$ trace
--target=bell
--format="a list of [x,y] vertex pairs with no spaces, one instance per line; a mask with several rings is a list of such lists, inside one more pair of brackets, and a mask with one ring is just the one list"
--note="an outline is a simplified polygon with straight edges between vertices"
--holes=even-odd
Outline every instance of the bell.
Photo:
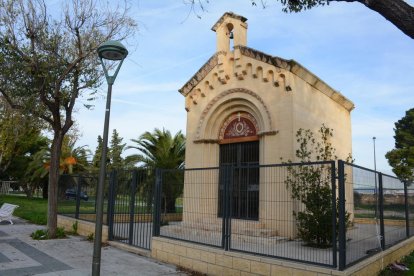
[[233,32],[230,32],[229,34],[229,38],[232,39],[234,38]]

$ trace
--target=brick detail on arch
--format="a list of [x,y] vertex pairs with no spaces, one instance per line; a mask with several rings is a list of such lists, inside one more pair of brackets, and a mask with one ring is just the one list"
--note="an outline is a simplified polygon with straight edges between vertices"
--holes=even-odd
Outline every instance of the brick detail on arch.
[[[196,140],[202,139],[202,127],[205,120],[207,116],[219,100],[231,94],[240,93],[248,94],[253,97],[261,103],[261,107],[266,115],[270,128],[272,128],[272,121],[270,113],[266,105],[261,97],[255,93],[249,90],[242,88],[235,88],[233,89],[227,90],[221,93],[211,100],[203,111],[200,117],[196,133]],[[259,130],[264,133],[257,133],[257,135],[273,135],[274,131],[271,129],[267,130],[263,129],[264,130]]]

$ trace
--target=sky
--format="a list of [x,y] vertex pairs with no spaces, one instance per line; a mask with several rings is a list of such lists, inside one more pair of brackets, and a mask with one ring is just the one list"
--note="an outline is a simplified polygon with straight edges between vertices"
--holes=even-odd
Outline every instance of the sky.
[[[335,3],[296,14],[286,14],[276,1],[268,0],[266,8],[252,6],[250,0],[223,1],[212,0],[205,4],[206,12],[190,13],[190,7],[181,0],[133,1],[130,14],[138,22],[139,30],[135,37],[123,42],[129,51],[113,87],[110,130],[116,129],[127,145],[133,145],[130,139],[136,139],[143,133],[157,128],[170,130],[173,134],[180,130],[185,133],[186,115],[184,108],[184,98],[178,91],[216,51],[216,37],[211,27],[227,10],[248,18],[248,39],[247,46],[274,56],[295,60],[315,74],[332,87],[354,102],[355,108],[352,112],[352,129],[353,155],[356,164],[374,169],[374,150],[372,137],[376,136],[376,159],[377,169],[385,173],[392,173],[384,154],[394,147],[394,123],[403,117],[407,110],[414,107],[414,41],[377,13],[357,3]],[[96,100],[94,110],[83,109],[80,100],[75,116],[81,136],[77,145],[88,145],[93,152],[97,145],[97,137],[103,133],[105,97]],[[105,82],[102,87],[102,95],[106,94],[107,87]],[[126,151],[125,155],[137,153],[131,149]],[[414,0],[406,1],[413,6]]]

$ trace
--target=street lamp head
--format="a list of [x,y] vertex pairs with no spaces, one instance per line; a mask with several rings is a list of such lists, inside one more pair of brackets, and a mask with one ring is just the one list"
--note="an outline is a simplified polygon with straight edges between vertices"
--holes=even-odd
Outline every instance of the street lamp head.
[[[97,50],[99,58],[100,58],[107,81],[109,85],[112,85],[114,82],[121,66],[124,60],[128,54],[128,51],[122,43],[114,40],[110,40],[100,45]],[[115,71],[112,76],[108,74],[108,67],[107,69],[104,60],[109,60],[114,66],[117,62],[118,64],[116,67]]]
[[128,51],[122,43],[118,41],[112,40],[105,42],[98,47],[98,56],[103,59],[112,60],[122,60],[128,55]]

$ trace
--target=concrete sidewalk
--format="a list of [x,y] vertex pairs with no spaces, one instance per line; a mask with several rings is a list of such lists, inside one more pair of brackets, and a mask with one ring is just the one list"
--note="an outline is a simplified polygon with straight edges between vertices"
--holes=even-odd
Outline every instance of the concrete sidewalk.
[[[4,221],[0,223],[0,275],[5,276],[36,275],[46,275],[50,276],[55,275],[91,275],[91,271],[93,248],[93,243],[85,240],[85,237],[74,236],[64,239],[35,241],[29,235],[37,229],[43,229],[46,227],[30,224],[23,220],[15,218],[13,220],[14,226]],[[183,276],[188,274],[177,271],[176,267],[153,260],[149,258],[130,253],[110,246],[104,246],[102,250],[101,275],[140,275],[145,276],[174,275],[179,275]]]

